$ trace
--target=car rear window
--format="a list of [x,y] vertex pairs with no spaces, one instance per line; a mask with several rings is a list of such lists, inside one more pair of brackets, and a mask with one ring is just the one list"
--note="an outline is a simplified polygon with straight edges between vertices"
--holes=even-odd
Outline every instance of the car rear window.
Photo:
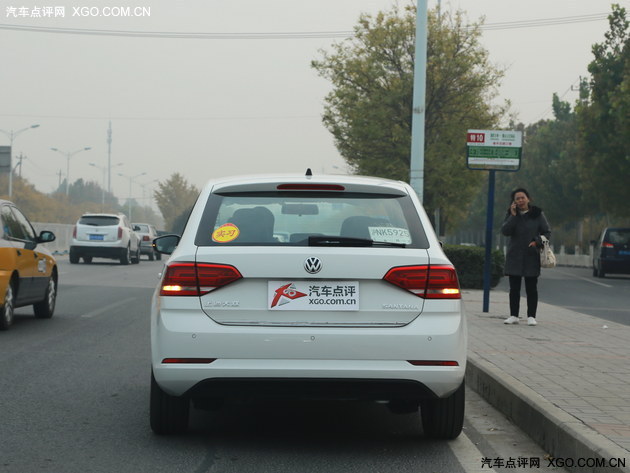
[[608,230],[606,237],[604,240],[613,244],[621,245],[625,245],[630,244],[630,228],[626,229],[620,229]]
[[119,221],[119,218],[114,216],[82,216],[79,221],[79,224],[95,226],[111,226],[118,225]]
[[138,228],[139,226],[139,232],[148,233],[150,232],[149,226],[148,225],[140,224],[135,224]]
[[428,241],[413,203],[409,196],[381,194],[326,192],[261,192],[212,194],[207,202],[196,237],[196,245],[201,246],[263,245],[270,246],[311,246],[314,240],[326,237],[345,238],[343,246],[354,246],[349,239],[358,239],[386,245],[420,248],[428,248]]

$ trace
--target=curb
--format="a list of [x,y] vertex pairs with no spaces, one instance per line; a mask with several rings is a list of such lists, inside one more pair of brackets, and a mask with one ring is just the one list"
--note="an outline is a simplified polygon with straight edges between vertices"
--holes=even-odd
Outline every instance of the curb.
[[[470,352],[467,360],[466,377],[467,385],[513,422],[553,457],[576,461],[579,459],[628,459],[628,452],[621,447],[556,406],[516,379],[475,354]],[[569,467],[565,464],[566,469],[573,472],[588,473],[630,473],[630,467]]]

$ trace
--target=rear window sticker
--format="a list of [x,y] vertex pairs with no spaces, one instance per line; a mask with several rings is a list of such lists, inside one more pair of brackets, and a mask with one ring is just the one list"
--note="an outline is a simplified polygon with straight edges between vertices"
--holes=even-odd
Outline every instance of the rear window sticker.
[[390,243],[411,244],[412,242],[410,231],[404,228],[390,227],[368,227],[370,238],[374,241]]
[[239,236],[240,232],[239,228],[235,225],[231,223],[227,223],[215,229],[212,235],[212,240],[219,243],[225,243],[230,242],[234,240]]

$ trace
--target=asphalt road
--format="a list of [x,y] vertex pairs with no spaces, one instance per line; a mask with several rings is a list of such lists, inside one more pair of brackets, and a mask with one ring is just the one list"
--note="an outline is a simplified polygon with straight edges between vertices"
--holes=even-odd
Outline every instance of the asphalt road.
[[[592,269],[571,267],[557,267],[552,269],[542,269],[541,275],[538,286],[540,302],[563,307],[578,312],[623,324],[630,325],[630,275],[610,275],[603,278],[592,277]],[[495,290],[509,291],[509,286],[507,278],[503,278]],[[521,306],[521,317],[525,312],[525,307]],[[520,295],[525,296],[524,285]]]
[[334,403],[265,403],[229,404],[217,412],[192,411],[190,434],[177,437],[157,437],[150,431],[148,417],[150,358],[149,335],[149,303],[162,263],[143,260],[140,265],[121,266],[103,259],[91,264],[70,265],[63,256],[60,260],[60,284],[57,310],[52,320],[35,320],[29,307],[18,310],[12,329],[0,334],[0,469],[3,473],[56,472],[114,472],[118,473],[165,472],[258,472],[432,472],[457,473],[482,471],[481,458],[539,458],[544,467],[544,453],[475,394],[468,392],[465,433],[453,442],[435,442],[422,437],[419,415],[393,415],[383,405]]

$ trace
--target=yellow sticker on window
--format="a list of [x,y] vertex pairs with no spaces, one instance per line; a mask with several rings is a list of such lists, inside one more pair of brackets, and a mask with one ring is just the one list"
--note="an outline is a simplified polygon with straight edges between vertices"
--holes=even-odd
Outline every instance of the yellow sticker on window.
[[212,235],[212,240],[219,243],[223,243],[230,242],[234,240],[239,236],[240,232],[237,226],[231,223],[227,223],[222,225],[215,230]]

